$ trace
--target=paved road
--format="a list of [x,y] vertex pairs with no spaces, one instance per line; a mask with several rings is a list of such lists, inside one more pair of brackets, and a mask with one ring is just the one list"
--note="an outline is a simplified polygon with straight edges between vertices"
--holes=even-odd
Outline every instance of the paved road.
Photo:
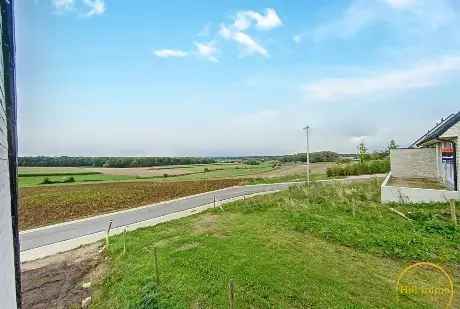
[[108,215],[95,217],[83,220],[52,226],[42,229],[37,229],[29,232],[21,233],[20,238],[21,251],[29,250],[47,245],[96,233],[107,230],[109,220],[112,220],[112,228],[122,227],[128,225],[158,217],[212,203],[215,195],[217,201],[224,200],[240,196],[271,191],[282,190],[286,189],[293,184],[284,183],[279,184],[267,185],[258,185],[239,187],[233,187],[200,195],[160,204],[149,207],[140,208],[133,211],[120,212]]
[[[278,184],[260,185],[253,185],[247,186],[226,188],[218,191],[210,192],[173,201],[166,202],[148,207],[138,208],[111,214],[94,217],[46,227],[20,233],[20,242],[21,252],[93,234],[107,230],[108,222],[112,221],[112,228],[116,228],[125,226],[156,218],[182,211],[213,203],[214,195],[217,201],[225,200],[246,195],[287,189],[292,183],[276,183]],[[355,176],[343,180],[369,179],[372,176]],[[383,175],[377,175],[378,178]]]

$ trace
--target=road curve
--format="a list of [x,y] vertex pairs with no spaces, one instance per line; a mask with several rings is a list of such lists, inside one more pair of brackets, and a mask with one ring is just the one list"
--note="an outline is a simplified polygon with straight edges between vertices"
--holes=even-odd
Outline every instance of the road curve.
[[[20,232],[20,248],[21,252],[51,245],[91,235],[102,232],[106,230],[110,221],[112,221],[112,229],[123,227],[141,222],[192,209],[213,203],[215,197],[217,201],[222,201],[243,196],[273,191],[286,190],[288,187],[299,183],[285,183],[267,184],[232,187],[173,200],[142,207],[125,210],[117,212],[59,224],[44,227],[26,231]],[[372,176],[368,175],[358,176],[352,176],[338,181],[358,180],[385,176],[380,174]],[[332,180],[325,180],[319,182],[329,182]]]
[[241,196],[272,191],[283,190],[287,189],[293,183],[277,183],[279,184],[255,185],[228,188],[193,196],[134,209],[83,219],[22,232],[20,234],[20,242],[21,252],[32,249],[100,232],[106,230],[109,221],[112,221],[112,228],[117,228],[181,211],[213,203],[215,197],[217,201],[225,200]]

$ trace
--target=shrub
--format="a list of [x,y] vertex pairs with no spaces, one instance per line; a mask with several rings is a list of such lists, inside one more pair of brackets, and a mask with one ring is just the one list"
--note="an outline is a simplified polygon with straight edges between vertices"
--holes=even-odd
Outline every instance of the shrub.
[[355,176],[360,175],[371,174],[386,173],[390,171],[390,164],[389,160],[372,160],[372,161],[347,164],[338,164],[334,166],[327,169],[327,177],[348,176]]
[[164,178],[168,178],[166,177],[170,176],[166,173],[164,173],[163,176]]
[[260,165],[261,163],[260,161],[256,160],[247,160],[243,162],[244,164],[251,165]]
[[50,180],[50,179],[49,177],[45,177],[40,183],[41,184],[53,184],[54,182]]
[[71,183],[75,182],[75,180],[73,176],[67,176],[69,177],[65,177],[62,182],[65,183]]

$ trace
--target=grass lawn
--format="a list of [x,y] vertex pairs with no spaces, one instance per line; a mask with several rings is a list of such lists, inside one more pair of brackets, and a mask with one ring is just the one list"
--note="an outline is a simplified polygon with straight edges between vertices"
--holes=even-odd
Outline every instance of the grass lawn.
[[[201,214],[133,232],[127,234],[127,253],[123,255],[123,236],[112,237],[108,253],[108,270],[104,282],[97,286],[93,298],[93,308],[229,308],[228,285],[231,279],[235,284],[235,308],[437,308],[447,303],[447,297],[398,296],[395,283],[399,272],[414,261],[432,261],[442,266],[456,279],[460,274],[460,233],[449,220],[449,208],[444,204],[424,205],[392,205],[412,219],[407,221],[379,204],[379,183],[375,182],[354,184],[315,185],[310,190],[304,187],[292,188],[287,191],[228,204],[222,209],[213,209]],[[426,286],[447,286],[446,282],[437,272],[424,271],[411,273],[410,281]],[[155,275],[154,248],[158,248],[160,284],[156,284]],[[459,290],[457,286],[453,308],[460,308]]]

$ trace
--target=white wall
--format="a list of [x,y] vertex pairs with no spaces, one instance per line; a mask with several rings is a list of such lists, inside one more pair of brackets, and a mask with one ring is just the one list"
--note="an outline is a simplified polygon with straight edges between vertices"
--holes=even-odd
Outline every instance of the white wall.
[[11,308],[17,308],[16,299],[16,285],[15,276],[14,253],[11,211],[10,184],[9,175],[8,150],[6,116],[4,112],[6,108],[4,95],[3,70],[3,58],[0,52],[0,91],[0,125],[0,308],[10,309]]

